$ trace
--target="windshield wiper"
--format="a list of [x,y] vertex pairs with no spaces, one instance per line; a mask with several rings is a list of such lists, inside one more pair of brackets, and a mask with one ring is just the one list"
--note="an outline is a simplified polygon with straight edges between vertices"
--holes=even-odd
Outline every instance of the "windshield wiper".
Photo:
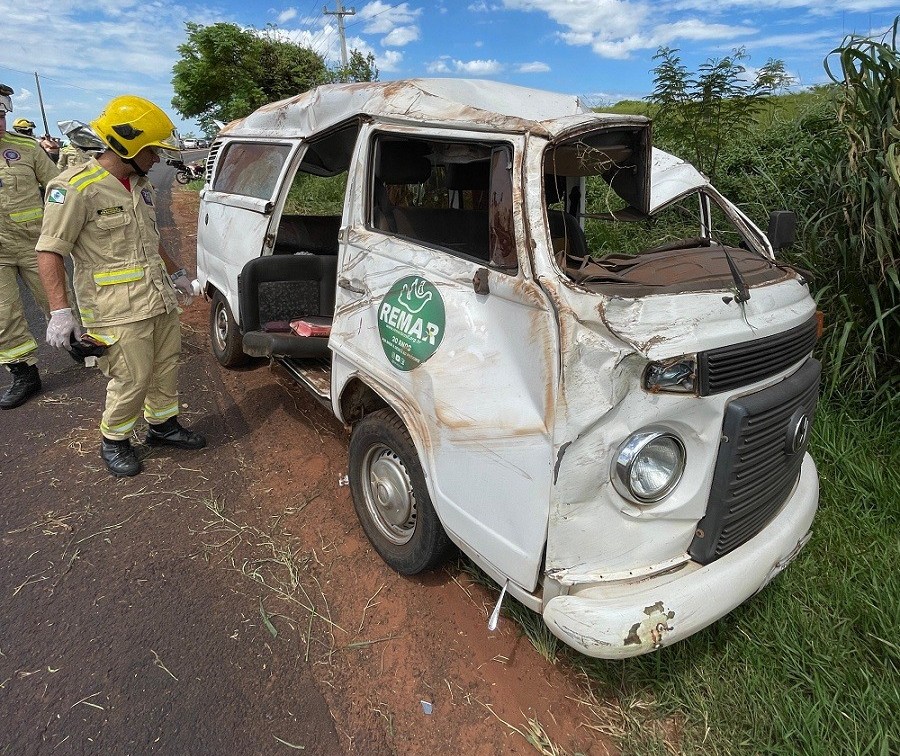
[[748,301],[751,297],[749,289],[739,270],[725,245],[720,245],[729,267],[735,284],[736,290],[735,300],[738,304],[742,304]]

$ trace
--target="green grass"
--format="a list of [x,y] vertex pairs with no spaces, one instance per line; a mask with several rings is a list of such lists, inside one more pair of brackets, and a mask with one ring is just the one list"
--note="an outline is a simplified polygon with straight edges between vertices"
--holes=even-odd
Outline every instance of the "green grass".
[[583,657],[561,645],[548,647],[539,615],[523,611],[509,612],[543,655],[568,665],[587,679],[585,697],[615,702],[628,724],[618,743],[624,754],[684,753],[689,754],[892,754],[900,752],[900,621],[900,451],[895,441],[900,428],[900,417],[868,416],[820,405],[812,449],[821,476],[821,500],[811,540],[796,561],[765,590],[713,626],[680,643],[649,655],[615,663]]

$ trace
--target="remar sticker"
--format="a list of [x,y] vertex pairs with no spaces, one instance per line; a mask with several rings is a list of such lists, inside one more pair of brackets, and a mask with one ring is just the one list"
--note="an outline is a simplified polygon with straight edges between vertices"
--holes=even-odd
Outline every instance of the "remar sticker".
[[67,190],[63,188],[55,188],[50,190],[47,197],[47,201],[51,203],[63,204],[65,201]]
[[428,281],[416,275],[397,280],[380,303],[378,313],[378,325],[383,351],[393,367],[403,371],[410,371],[427,361],[436,351],[442,340],[445,323],[445,310],[442,298],[435,286]]

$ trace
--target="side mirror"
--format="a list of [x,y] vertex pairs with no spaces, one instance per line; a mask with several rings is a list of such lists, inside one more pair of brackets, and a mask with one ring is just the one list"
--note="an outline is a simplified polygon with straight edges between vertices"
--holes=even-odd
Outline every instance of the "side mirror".
[[794,212],[783,210],[770,212],[767,236],[775,252],[778,252],[787,247],[793,244],[796,238],[796,216]]

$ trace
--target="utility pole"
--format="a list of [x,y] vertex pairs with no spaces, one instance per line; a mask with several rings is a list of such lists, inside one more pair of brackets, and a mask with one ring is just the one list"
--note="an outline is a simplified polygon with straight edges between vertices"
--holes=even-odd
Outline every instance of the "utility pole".
[[344,16],[351,15],[355,15],[355,8],[344,9],[341,0],[336,0],[336,11],[329,11],[326,5],[323,8],[324,15],[332,15],[337,16],[338,27],[341,43],[343,67],[346,69],[348,65],[348,60],[344,24]]

